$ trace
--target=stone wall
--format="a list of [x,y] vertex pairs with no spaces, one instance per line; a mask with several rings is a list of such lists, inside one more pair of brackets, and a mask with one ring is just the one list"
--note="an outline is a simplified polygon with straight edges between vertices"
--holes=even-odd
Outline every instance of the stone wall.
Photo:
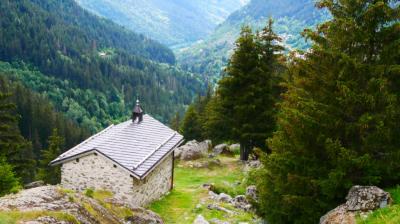
[[93,188],[97,190],[102,189],[113,192],[116,198],[125,201],[134,206],[144,206],[153,201],[159,198],[170,190],[172,179],[172,170],[173,156],[170,155],[160,164],[143,180],[139,180],[136,178],[131,176],[130,172],[124,169],[109,159],[100,154],[90,154],[90,155],[79,158],[79,160],[74,160],[64,163],[61,170],[62,174],[62,178],[61,183],[63,187],[78,191],[82,191],[88,188]]

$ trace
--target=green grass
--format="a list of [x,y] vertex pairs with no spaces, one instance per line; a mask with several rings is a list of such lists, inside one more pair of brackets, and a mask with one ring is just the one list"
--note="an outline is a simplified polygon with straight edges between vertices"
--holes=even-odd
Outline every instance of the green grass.
[[46,216],[53,217],[56,219],[60,221],[65,221],[71,223],[76,224],[80,223],[71,215],[66,213],[61,212],[45,211],[31,211],[27,212],[15,211],[0,211],[0,224],[15,224],[19,223],[23,221],[29,221],[37,219],[37,218]]
[[394,202],[392,206],[381,209],[379,209],[371,214],[365,219],[363,219],[359,217],[357,217],[357,223],[364,224],[383,224],[381,223],[390,224],[396,224],[400,223],[400,186],[397,187],[389,190],[388,190],[393,198]]
[[[249,222],[253,219],[253,215],[249,213],[245,213],[235,209],[226,204],[220,204],[220,206],[237,211],[239,215],[228,215],[224,212],[207,209],[207,204],[210,203],[207,190],[200,186],[205,183],[212,183],[219,189],[223,189],[227,193],[234,195],[245,193],[245,187],[243,183],[237,186],[234,183],[238,181],[242,182],[245,176],[240,168],[237,158],[227,157],[220,157],[223,166],[210,169],[206,168],[191,168],[187,166],[188,162],[178,162],[175,167],[174,189],[166,196],[160,200],[153,203],[149,206],[151,210],[159,214],[166,223],[177,224],[181,224],[192,223],[198,214],[202,214],[207,219],[217,218],[221,220],[230,221],[235,224],[238,221]],[[206,202],[200,208],[195,207],[202,201]]]
[[110,212],[117,217],[121,219],[125,219],[133,215],[133,212],[129,208],[122,206],[117,206],[106,201],[108,199],[112,198],[113,196],[113,194],[111,192],[103,190],[96,190],[97,191],[94,191],[92,197],[96,200],[105,208]]

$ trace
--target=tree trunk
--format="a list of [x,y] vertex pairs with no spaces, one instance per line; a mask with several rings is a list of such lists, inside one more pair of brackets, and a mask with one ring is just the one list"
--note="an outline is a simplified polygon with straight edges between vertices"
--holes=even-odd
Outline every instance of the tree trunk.
[[244,143],[240,143],[240,160],[245,161],[247,161],[249,157],[249,147]]

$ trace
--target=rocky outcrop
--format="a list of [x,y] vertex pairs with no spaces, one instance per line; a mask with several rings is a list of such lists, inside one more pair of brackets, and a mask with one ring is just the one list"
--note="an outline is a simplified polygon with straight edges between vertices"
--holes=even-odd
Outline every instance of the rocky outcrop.
[[215,156],[221,154],[230,156],[234,154],[233,151],[232,149],[231,151],[231,147],[226,144],[221,144],[214,146],[214,148],[212,150],[212,154]]
[[211,148],[211,144],[212,144],[210,140],[206,140],[202,142],[198,142],[195,140],[193,140],[186,143],[186,144],[175,149],[175,158],[179,158],[182,160],[193,160],[198,159],[204,157],[208,154],[209,149]]
[[216,199],[221,202],[224,202],[229,203],[232,199],[233,198],[229,195],[224,193],[220,193],[217,197]]
[[212,150],[215,155],[218,155],[227,150],[228,150],[228,145],[226,144],[218,144],[220,145],[216,145],[213,149],[214,150]]
[[252,186],[248,186],[246,189],[246,196],[251,199],[255,201],[259,200],[258,199],[257,194],[257,190],[255,185],[250,185]]
[[51,186],[51,185],[23,190],[16,194],[13,194],[0,198],[0,211],[5,213],[9,211],[29,212],[34,211],[43,211],[43,216],[34,218],[28,222],[36,224],[59,223],[66,223],[61,220],[57,220],[57,217],[52,217],[50,212],[60,212],[68,214],[72,216],[78,221],[83,224],[101,223],[106,222],[112,224],[126,224],[130,223],[141,224],[162,224],[163,222],[157,214],[142,208],[134,208],[127,205],[120,207],[122,203],[117,203],[111,206],[117,206],[126,210],[130,210],[132,215],[124,217],[119,217],[111,212],[98,201],[92,198],[87,197],[82,194],[73,192],[68,192],[57,186]]
[[377,187],[373,186],[353,186],[350,190],[346,198],[346,203],[341,205],[329,212],[320,219],[320,224],[351,224],[356,223],[355,217],[357,213],[365,213],[381,208],[388,206],[392,201],[390,194]]
[[[209,195],[210,199],[215,200],[213,201],[220,202],[229,203],[236,208],[242,210],[246,212],[251,211],[252,207],[252,206],[247,199],[245,195],[238,195],[232,198],[230,195],[224,193],[216,194],[215,192],[211,191],[209,191]],[[216,208],[213,204],[211,207],[214,209],[216,209]],[[209,208],[210,209],[210,205]]]
[[163,224],[163,220],[155,213],[149,210],[148,210],[141,208],[131,208],[133,215],[128,217],[124,223],[125,224]]
[[230,202],[234,207],[240,209],[244,211],[250,211],[252,207],[250,203],[248,201],[246,197],[247,196],[241,195],[237,195],[239,196],[234,197]]

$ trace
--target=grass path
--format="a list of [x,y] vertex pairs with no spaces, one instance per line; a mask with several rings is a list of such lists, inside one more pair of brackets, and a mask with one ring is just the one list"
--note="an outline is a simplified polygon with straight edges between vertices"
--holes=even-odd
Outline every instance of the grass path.
[[212,183],[219,188],[232,195],[244,194],[245,188],[243,183],[245,175],[242,170],[242,165],[239,163],[237,158],[224,157],[220,157],[222,167],[215,167],[211,169],[205,168],[190,168],[190,162],[177,162],[175,170],[174,189],[171,193],[160,200],[151,204],[149,208],[160,215],[167,224],[191,224],[199,213],[207,219],[217,218],[224,221],[230,221],[231,223],[246,222],[252,223],[253,218],[253,214],[243,212],[238,210],[227,204],[221,204],[219,205],[239,213],[235,215],[230,215],[224,212],[207,209],[207,205],[212,202],[209,198],[207,190],[200,186],[205,183]]

